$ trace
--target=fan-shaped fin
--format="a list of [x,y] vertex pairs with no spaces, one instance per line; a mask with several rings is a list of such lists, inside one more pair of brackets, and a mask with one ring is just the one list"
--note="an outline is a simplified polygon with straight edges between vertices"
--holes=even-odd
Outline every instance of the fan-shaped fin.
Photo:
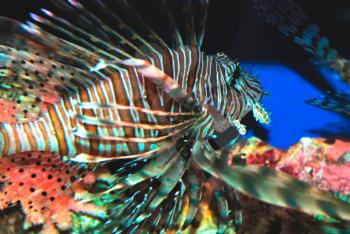
[[195,217],[198,211],[199,205],[200,200],[201,200],[203,185],[203,172],[194,170],[192,168],[189,170],[188,189],[187,187],[188,193],[187,191],[189,198],[189,205],[188,210],[184,224],[181,229],[184,230],[191,224]]

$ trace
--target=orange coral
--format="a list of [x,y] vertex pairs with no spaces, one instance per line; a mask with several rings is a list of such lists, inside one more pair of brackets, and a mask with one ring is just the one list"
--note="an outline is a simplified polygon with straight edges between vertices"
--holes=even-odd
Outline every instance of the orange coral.
[[77,194],[85,191],[83,182],[80,178],[84,177],[83,173],[78,174],[81,170],[66,162],[62,162],[58,156],[52,153],[42,153],[37,152],[33,153],[28,153],[0,159],[0,174],[3,185],[0,194],[0,209],[4,209],[15,203],[19,202],[21,205],[26,218],[24,226],[28,228],[34,225],[43,225],[42,233],[58,233],[57,229],[62,230],[66,230],[72,228],[72,212],[81,212],[96,217],[105,218],[105,210],[90,203],[83,203],[79,200],[74,198]]
[[271,167],[275,167],[276,164],[280,161],[284,154],[284,152],[267,144],[267,143],[255,137],[251,137],[244,142],[239,147],[235,148],[233,153],[236,154],[240,153],[245,155],[246,163],[248,164],[252,164],[265,165]]

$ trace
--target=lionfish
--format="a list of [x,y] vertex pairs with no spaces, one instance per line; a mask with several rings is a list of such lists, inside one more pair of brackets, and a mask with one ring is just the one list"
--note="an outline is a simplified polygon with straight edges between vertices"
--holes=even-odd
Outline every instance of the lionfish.
[[[269,115],[261,105],[262,87],[253,75],[242,69],[238,62],[221,53],[209,55],[201,50],[205,29],[209,0],[157,1],[159,18],[165,26],[165,35],[158,33],[130,1],[123,0],[105,1],[97,0],[82,4],[75,0],[52,0],[51,3],[57,7],[56,13],[42,8],[40,14],[31,14],[31,20],[24,24],[4,17],[0,19],[0,50],[1,82],[0,87],[1,117],[0,134],[1,138],[0,151],[1,155],[14,155],[23,152],[54,152],[66,157],[72,162],[89,165],[91,169],[107,166],[115,170],[115,180],[97,196],[109,207],[109,220],[100,226],[101,232],[159,232],[167,230],[183,230],[196,221],[200,203],[205,200],[215,214],[218,225],[218,233],[223,233],[228,226],[239,224],[241,218],[235,212],[238,208],[233,189],[252,196],[267,203],[298,209],[311,213],[320,213],[344,220],[350,219],[349,206],[337,200],[328,194],[281,173],[264,167],[227,165],[228,152],[240,135],[245,133],[245,126],[240,122],[245,115],[251,111],[257,120],[263,123],[269,123]],[[183,17],[174,17],[175,13]]]
[[[328,38],[324,35],[319,27],[294,0],[251,0],[253,3],[259,14],[263,16],[267,22],[273,25],[283,34],[292,40],[296,44],[300,46],[313,56],[313,60],[319,63],[327,66],[338,73],[340,77],[346,84],[350,85],[350,61],[342,56],[338,51],[331,46]],[[310,104],[325,109],[344,113],[350,116],[350,102],[348,92],[338,91],[329,91],[319,98],[315,98],[307,102]]]

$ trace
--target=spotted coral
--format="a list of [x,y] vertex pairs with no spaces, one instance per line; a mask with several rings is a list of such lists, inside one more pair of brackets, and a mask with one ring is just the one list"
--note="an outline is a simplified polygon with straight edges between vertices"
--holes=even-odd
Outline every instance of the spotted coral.
[[72,213],[83,213],[96,218],[106,218],[105,209],[90,203],[85,203],[81,200],[76,198],[82,193],[86,193],[84,177],[84,171],[70,163],[62,161],[60,157],[52,153],[34,152],[36,153],[24,153],[19,155],[6,157],[0,159],[0,172],[2,187],[0,194],[0,209],[3,210],[17,203],[21,205],[25,218],[24,228],[27,229],[33,226],[42,225],[41,233],[58,233],[59,230],[69,230],[72,226]]

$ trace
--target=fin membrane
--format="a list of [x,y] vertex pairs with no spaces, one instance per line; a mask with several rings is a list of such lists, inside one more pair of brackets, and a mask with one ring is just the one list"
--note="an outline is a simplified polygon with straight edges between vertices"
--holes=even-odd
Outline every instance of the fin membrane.
[[284,173],[265,167],[248,165],[244,167],[238,166],[228,166],[226,162],[221,160],[215,153],[208,144],[203,143],[197,143],[194,147],[194,158],[199,165],[206,171],[216,177],[221,179],[238,191],[270,204],[300,210],[307,213],[314,214],[321,214],[342,220],[350,220],[350,204],[345,203],[337,199],[329,193],[322,191],[315,187],[298,180]]
[[343,113],[349,116],[350,116],[350,96],[349,94],[345,92],[336,91],[334,92],[328,92],[320,98],[315,98],[308,101],[309,104],[328,110],[330,110]]

